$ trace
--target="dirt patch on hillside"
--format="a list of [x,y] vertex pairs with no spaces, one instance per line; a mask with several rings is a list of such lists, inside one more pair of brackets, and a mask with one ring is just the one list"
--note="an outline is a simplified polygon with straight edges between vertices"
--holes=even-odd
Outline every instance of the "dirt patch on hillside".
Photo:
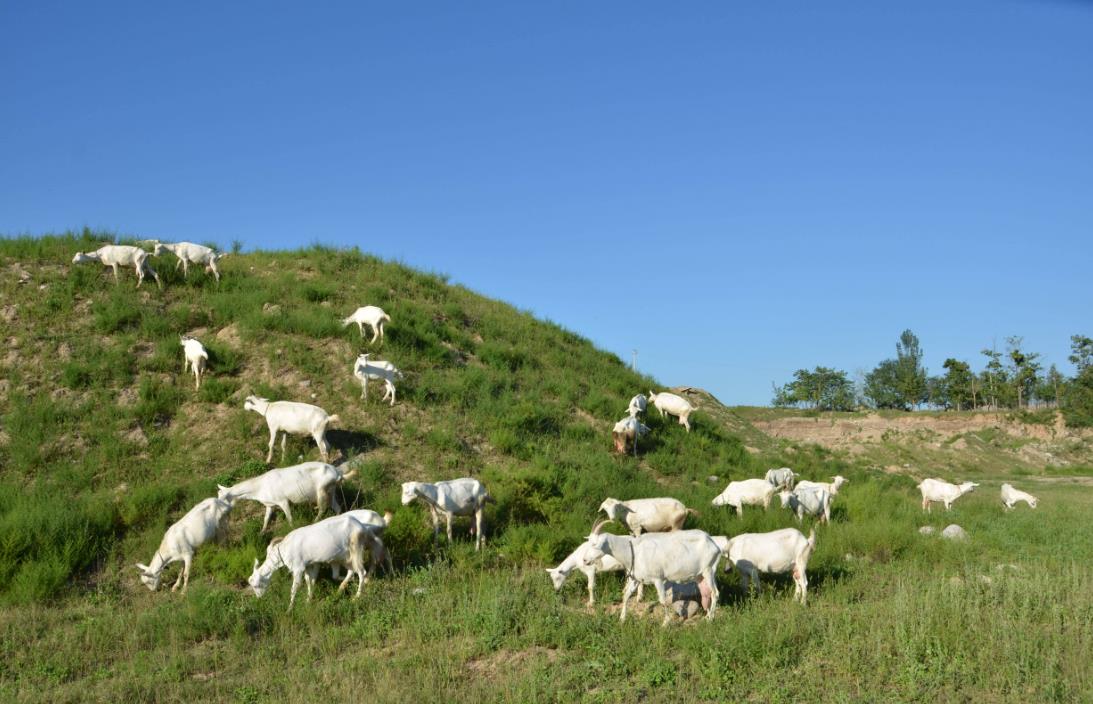
[[502,672],[509,672],[515,668],[523,668],[535,662],[555,663],[559,655],[557,650],[538,646],[516,651],[503,649],[482,657],[473,659],[467,662],[466,666],[474,675],[482,677],[492,677]]

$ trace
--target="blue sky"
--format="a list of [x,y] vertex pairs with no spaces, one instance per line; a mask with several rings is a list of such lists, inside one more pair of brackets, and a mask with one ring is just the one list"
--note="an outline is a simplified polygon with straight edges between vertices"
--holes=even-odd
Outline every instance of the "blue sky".
[[728,403],[765,404],[795,368],[822,364],[855,372],[891,355],[904,327],[917,332],[933,372],[951,355],[982,365],[978,350],[1013,334],[1065,369],[1070,334],[1091,334],[1093,218],[1093,4],[1074,2],[928,0],[902,3],[497,3],[373,4],[189,3],[166,9],[155,3],[4,3],[0,14],[0,234],[42,233],[86,226],[149,237],[275,248],[321,243],[353,246],[430,270],[576,330],[628,360],[637,347],[639,367],[669,384],[703,385]]

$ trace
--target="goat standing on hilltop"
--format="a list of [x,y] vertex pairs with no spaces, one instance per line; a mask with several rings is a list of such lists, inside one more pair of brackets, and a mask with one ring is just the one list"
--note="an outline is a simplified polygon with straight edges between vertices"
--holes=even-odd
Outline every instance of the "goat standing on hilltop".
[[656,407],[662,417],[669,415],[678,417],[679,424],[684,426],[689,433],[691,429],[689,417],[696,409],[692,404],[682,397],[668,392],[655,393],[649,391],[648,401]]
[[172,252],[178,258],[175,269],[182,265],[184,273],[184,278],[188,277],[188,268],[191,263],[204,266],[206,272],[213,274],[218,284],[220,280],[220,273],[218,267],[218,262],[227,253],[219,253],[208,247],[187,242],[173,243],[162,243],[157,240],[151,240],[154,246],[153,255],[157,257],[168,251]]

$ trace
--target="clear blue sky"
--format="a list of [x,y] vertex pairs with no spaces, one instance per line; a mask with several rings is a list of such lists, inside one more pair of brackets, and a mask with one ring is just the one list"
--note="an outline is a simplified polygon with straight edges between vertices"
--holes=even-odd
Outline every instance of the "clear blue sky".
[[1061,1],[918,0],[914,2],[734,3],[316,3],[181,3],[2,3],[0,11],[0,234],[42,233],[86,226],[151,237],[281,249],[320,242],[349,245],[434,271],[582,333],[626,359],[637,347],[640,367],[668,384],[701,384],[729,403],[767,404],[772,381],[785,382],[796,367],[824,364],[855,372],[891,355],[901,329],[918,333],[932,372],[951,354],[981,365],[980,349],[1014,334],[1064,368],[1071,333],[1093,334],[1093,4]]

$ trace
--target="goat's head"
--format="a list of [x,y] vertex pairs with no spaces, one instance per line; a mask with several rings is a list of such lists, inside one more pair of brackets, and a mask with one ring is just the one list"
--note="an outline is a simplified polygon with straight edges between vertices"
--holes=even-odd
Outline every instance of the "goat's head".
[[959,487],[961,493],[967,493],[972,491],[980,484],[968,481],[967,481],[962,483]]
[[93,261],[95,258],[86,253],[81,252],[77,252],[74,256],[72,260],[73,264],[85,263],[86,262]]
[[[269,587],[271,574],[261,574],[259,561],[256,557],[254,561],[252,573],[248,579],[248,584],[252,589],[257,597],[262,597]],[[270,549],[267,548],[267,555]],[[271,543],[270,548],[274,547]]]
[[778,493],[782,508],[788,508],[791,504],[793,493],[792,492],[784,490]]
[[840,487],[844,484],[850,481],[841,475],[837,475],[832,478],[832,486],[836,489]]
[[158,241],[153,241],[153,256],[160,256],[167,251],[168,251],[165,245],[164,245]]
[[403,505],[407,505],[414,501],[417,496],[417,490],[420,484],[419,482],[406,482],[402,484],[402,490],[401,501]]
[[557,591],[561,589],[568,575],[564,572],[556,568],[547,568],[545,571],[549,574],[555,590]]
[[621,515],[625,512],[625,507],[619,500],[612,498],[606,498],[601,504],[598,510],[607,514],[611,520],[619,520]]
[[596,525],[588,538],[587,546],[583,553],[582,560],[585,565],[591,565],[604,556],[609,553],[610,549],[609,539],[607,535],[600,533],[599,530],[607,520]]
[[245,398],[244,409],[249,411],[253,411],[261,413],[261,407],[268,404],[268,400],[264,398],[252,395]]
[[217,496],[218,500],[225,502],[229,509],[233,507],[236,497],[231,493],[231,489],[232,488],[217,484],[218,490]]
[[722,506],[727,504],[729,497],[729,487],[725,487],[727,488],[720,494],[713,499],[711,503],[714,506]]
[[162,568],[158,571],[152,570],[149,566],[139,563],[134,566],[140,571],[140,581],[151,591],[156,591],[160,583]]

